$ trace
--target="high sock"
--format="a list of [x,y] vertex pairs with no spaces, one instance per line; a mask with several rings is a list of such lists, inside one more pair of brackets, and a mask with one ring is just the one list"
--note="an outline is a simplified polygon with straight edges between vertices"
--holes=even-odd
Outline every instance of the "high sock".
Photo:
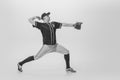
[[30,56],[28,57],[22,61],[18,63],[21,65],[21,66],[26,63],[34,60],[34,56]]
[[70,55],[69,54],[65,54],[64,57],[66,64],[66,69],[69,68],[70,68]]

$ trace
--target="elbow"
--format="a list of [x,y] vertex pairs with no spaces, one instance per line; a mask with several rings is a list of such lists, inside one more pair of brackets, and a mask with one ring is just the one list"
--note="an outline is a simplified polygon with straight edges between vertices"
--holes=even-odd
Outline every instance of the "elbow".
[[33,20],[31,18],[29,19],[27,20],[32,24],[33,24]]
[[34,22],[31,18],[27,20],[33,25],[35,25],[35,20]]
[[64,23],[62,23],[62,26],[68,26]]
[[31,18],[30,18],[28,20],[31,24]]

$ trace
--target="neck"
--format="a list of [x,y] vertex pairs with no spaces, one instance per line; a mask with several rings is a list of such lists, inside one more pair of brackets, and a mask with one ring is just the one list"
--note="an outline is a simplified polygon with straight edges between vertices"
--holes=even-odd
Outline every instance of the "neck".
[[48,22],[43,22],[46,23],[50,23]]
[[44,21],[44,23],[49,23],[49,21]]

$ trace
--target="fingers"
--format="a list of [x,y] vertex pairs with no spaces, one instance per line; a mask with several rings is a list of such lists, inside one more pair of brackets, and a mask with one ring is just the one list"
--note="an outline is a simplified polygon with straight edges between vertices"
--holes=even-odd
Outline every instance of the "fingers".
[[76,24],[83,24],[83,22],[76,22]]

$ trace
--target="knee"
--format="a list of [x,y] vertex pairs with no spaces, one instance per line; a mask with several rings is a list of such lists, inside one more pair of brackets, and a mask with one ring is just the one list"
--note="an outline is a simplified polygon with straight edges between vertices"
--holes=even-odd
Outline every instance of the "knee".
[[34,60],[38,60],[39,58],[40,57],[35,55],[34,58]]
[[37,60],[44,56],[45,54],[46,53],[42,54],[38,54],[34,56],[34,59]]
[[65,55],[69,54],[69,50],[66,50]]

